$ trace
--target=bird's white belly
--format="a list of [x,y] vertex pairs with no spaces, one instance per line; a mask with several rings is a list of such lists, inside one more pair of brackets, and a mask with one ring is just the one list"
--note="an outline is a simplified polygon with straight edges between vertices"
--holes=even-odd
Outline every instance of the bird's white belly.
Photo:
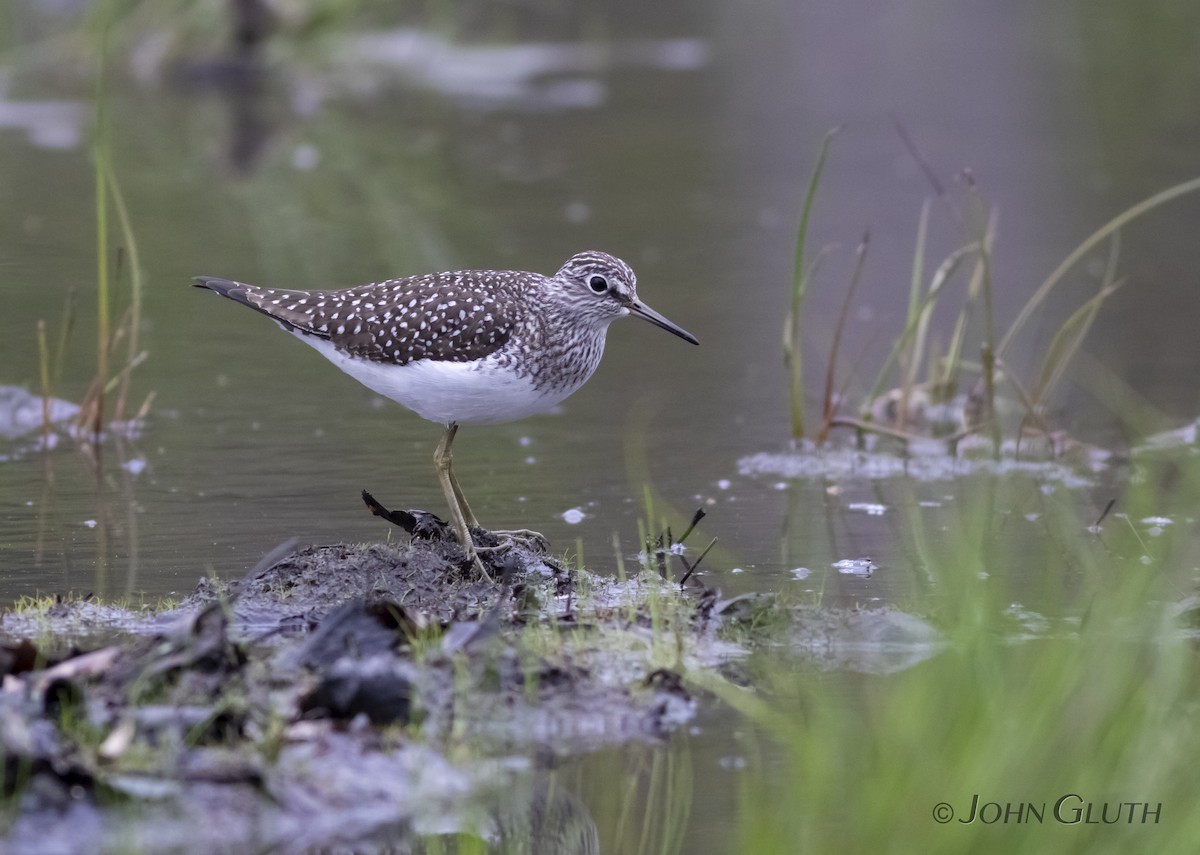
[[326,340],[315,336],[296,333],[298,337],[317,350],[339,368],[378,394],[401,404],[424,418],[441,424],[501,422],[518,419],[550,409],[575,389],[537,390],[530,378],[517,376],[508,371],[497,370],[490,359],[477,363],[450,362],[421,360],[399,366],[350,357]]

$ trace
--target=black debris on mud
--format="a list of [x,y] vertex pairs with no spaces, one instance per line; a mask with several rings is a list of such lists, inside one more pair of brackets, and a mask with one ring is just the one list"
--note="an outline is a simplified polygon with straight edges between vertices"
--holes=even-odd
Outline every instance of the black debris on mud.
[[[646,677],[657,668],[647,660],[645,638],[625,649],[600,629],[647,633],[634,608],[581,608],[580,577],[540,550],[523,545],[485,553],[496,582],[480,581],[453,542],[417,541],[410,545],[303,547],[233,583],[205,580],[179,608],[164,613],[98,612],[85,601],[56,603],[38,614],[6,614],[0,633],[12,642],[0,650],[0,664],[7,670],[0,696],[0,804],[4,852],[149,851],[159,852],[292,851],[397,839],[431,813],[445,820],[446,804],[466,806],[472,795],[501,786],[520,769],[507,758],[564,756],[631,739],[658,740],[692,717],[695,705],[679,675]],[[673,632],[695,633],[693,603],[684,606]],[[449,762],[443,752],[453,744],[456,758],[469,746],[470,761]]]

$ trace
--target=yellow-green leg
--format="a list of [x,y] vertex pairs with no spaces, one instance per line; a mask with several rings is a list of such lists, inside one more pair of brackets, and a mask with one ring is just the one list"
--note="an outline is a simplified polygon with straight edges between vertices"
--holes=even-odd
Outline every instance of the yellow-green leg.
[[453,472],[451,447],[458,428],[457,423],[450,423],[436,449],[434,455],[434,462],[443,491],[450,509],[451,522],[460,543],[484,578],[493,581],[479,557],[470,531],[470,527],[479,527],[477,522],[458,484]]

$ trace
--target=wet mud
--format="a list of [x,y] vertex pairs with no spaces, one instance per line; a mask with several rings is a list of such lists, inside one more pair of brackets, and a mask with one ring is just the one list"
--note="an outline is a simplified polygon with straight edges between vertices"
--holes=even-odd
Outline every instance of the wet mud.
[[[669,583],[652,570],[622,582],[564,566],[549,553],[525,544],[483,553],[496,582],[483,581],[454,542],[417,540],[413,544],[284,548],[238,582],[202,580],[193,595],[170,611],[130,610],[77,599],[13,611],[0,618],[0,664],[5,671],[0,703],[2,837],[5,852],[306,852],[341,846],[353,851],[392,851],[433,825],[474,833],[494,842],[552,833],[556,851],[594,851],[595,829],[570,794],[545,788],[543,772],[559,758],[630,740],[661,741],[694,716],[697,703],[687,675],[703,671],[715,676],[745,655],[747,634],[776,603],[769,597],[723,599],[715,590]],[[832,617],[811,614],[805,630],[788,630],[795,644],[826,656],[853,650],[855,631],[870,645],[893,636],[908,656],[934,639],[884,614]]]

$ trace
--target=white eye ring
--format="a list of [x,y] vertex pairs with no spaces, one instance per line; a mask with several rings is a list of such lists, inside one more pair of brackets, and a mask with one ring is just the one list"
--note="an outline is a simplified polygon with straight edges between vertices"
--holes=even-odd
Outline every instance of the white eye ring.
[[600,294],[608,289],[608,281],[602,275],[593,275],[588,280],[588,284],[591,290],[595,293]]

